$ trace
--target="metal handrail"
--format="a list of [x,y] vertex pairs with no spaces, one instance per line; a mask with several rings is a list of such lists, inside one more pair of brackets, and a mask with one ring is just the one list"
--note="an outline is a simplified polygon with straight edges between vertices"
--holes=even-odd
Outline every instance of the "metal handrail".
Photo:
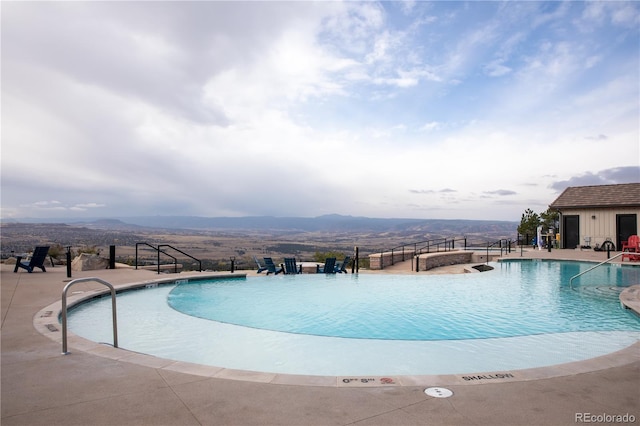
[[[444,251],[448,251],[448,249],[454,250],[456,238],[440,238],[436,239],[425,241],[427,244],[419,248],[416,246],[421,243],[415,243],[415,254],[422,254],[424,249],[426,248],[426,253],[430,253],[432,246],[436,246],[436,251],[439,252],[442,245],[444,245]],[[460,239],[465,241],[465,248],[466,246],[466,238]]]
[[573,280],[609,262],[614,259],[623,255],[625,253],[619,253],[614,256],[582,272],[571,277],[569,281],[571,291],[573,288],[572,284]]
[[[172,249],[196,261],[199,263],[199,267],[198,271],[201,272],[202,270],[202,264],[201,260],[198,259],[168,244],[160,244],[162,245],[158,245],[158,250],[160,251],[162,246],[163,247],[167,247]],[[173,257],[164,251],[162,250],[163,253],[171,257]]]
[[156,247],[148,243],[143,242],[136,243],[135,260],[135,269],[138,270],[138,245],[145,245],[151,248],[157,252],[157,271],[160,275],[160,254],[161,252],[167,256],[172,258],[174,262],[174,271],[177,272],[177,258],[165,252],[160,250],[160,246]]
[[118,348],[117,329],[116,298],[116,292],[114,287],[109,283],[99,278],[91,277],[86,278],[81,278],[70,281],[64,288],[62,294],[62,349],[62,354],[68,354],[67,347],[67,291],[72,285],[83,282],[95,281],[104,285],[110,289],[112,302],[113,339],[114,339],[113,347]]
[[[424,249],[426,249],[426,253],[430,253],[431,247],[436,246],[439,252],[440,245],[445,245],[445,252],[447,248],[454,249],[455,245],[455,241],[464,241],[466,246],[466,237],[460,238],[439,238],[404,244],[388,249],[383,249],[379,251],[381,256],[380,261],[380,266],[382,270],[384,267],[384,253],[391,253],[391,265],[395,264],[395,252],[400,249],[402,253],[402,261],[406,260],[405,248],[412,246],[413,250],[411,258],[418,254],[425,253]],[[418,248],[419,244],[423,247]]]
[[[384,269],[384,253],[391,253],[391,265],[395,264],[395,253],[400,250],[402,254],[402,261],[406,260],[405,247],[412,247],[412,259],[417,256],[424,253],[431,253],[434,247],[436,251],[440,251],[443,246],[445,251],[455,250],[455,245],[456,241],[464,241],[463,251],[469,248],[468,239],[466,236],[457,238],[448,238],[444,237],[438,238],[400,245],[390,249],[384,249],[374,253],[380,253],[380,269]],[[502,239],[492,242],[481,243],[481,247],[486,243],[487,257],[488,262],[488,253],[490,248],[499,245],[501,257],[503,252],[507,253],[511,251],[511,243],[509,239]]]
[[[492,243],[491,244],[487,243],[486,250],[486,262],[488,265],[489,261],[489,249],[497,244],[499,244],[500,252],[500,256],[502,256],[504,250],[506,254],[508,249],[510,252],[510,241],[507,239],[501,239]],[[505,242],[505,244],[504,245],[501,243]]]

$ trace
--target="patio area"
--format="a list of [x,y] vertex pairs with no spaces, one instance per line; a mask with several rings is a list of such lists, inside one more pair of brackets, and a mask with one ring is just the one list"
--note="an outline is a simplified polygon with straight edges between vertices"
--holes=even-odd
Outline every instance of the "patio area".
[[[70,344],[70,355],[61,355],[60,344],[34,329],[34,318],[43,307],[59,300],[63,288],[69,280],[63,267],[48,268],[46,273],[13,273],[13,265],[1,265],[0,273],[2,297],[1,398],[3,425],[63,424],[68,425],[252,425],[389,425],[460,424],[483,425],[574,424],[596,416],[632,416],[640,422],[640,342],[616,354],[586,361],[588,366],[555,366],[546,368],[538,376],[523,374],[516,378],[487,376],[467,382],[434,377],[432,383],[398,386],[343,386],[327,384],[324,378],[306,379],[303,385],[245,372],[236,372],[233,378],[219,377],[192,366],[167,368],[167,362],[149,357],[106,357]],[[75,272],[72,278],[99,277],[115,285],[155,280],[159,277],[154,271],[123,269]],[[603,261],[607,253],[575,250],[540,251],[528,249],[511,252],[508,257],[571,259]],[[445,386],[454,393],[450,398],[437,398],[424,394],[425,386]],[[97,283],[80,283],[73,291],[86,291],[99,288]],[[378,273],[406,272],[407,265],[399,264]],[[430,273],[459,272],[459,265],[436,269]]]

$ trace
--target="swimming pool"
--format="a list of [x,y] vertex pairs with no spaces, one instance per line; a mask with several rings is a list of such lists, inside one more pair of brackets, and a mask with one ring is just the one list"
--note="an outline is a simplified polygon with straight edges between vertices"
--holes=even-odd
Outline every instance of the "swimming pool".
[[[590,263],[511,261],[491,264],[496,269],[485,273],[450,275],[306,275],[251,278],[237,280],[195,281],[124,293],[118,296],[118,314],[120,347],[165,358],[236,369],[280,373],[337,376],[360,374],[449,374],[531,368],[592,358],[624,348],[640,340],[640,322],[636,316],[620,307],[617,288],[640,282],[640,268],[611,265],[586,275],[576,283],[577,292],[568,288],[569,277],[590,267]],[[110,301],[105,298],[81,305],[70,313],[69,324],[71,332],[95,341],[110,342]]]

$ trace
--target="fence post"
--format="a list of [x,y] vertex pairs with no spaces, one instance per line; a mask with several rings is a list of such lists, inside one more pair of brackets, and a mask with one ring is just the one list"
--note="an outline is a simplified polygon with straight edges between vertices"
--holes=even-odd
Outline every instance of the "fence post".
[[359,266],[359,248],[360,247],[356,246],[354,248],[354,260],[352,264],[351,273],[358,272]]
[[115,269],[115,258],[116,246],[114,245],[110,245],[109,250],[109,269]]
[[70,278],[72,277],[71,268],[71,246],[67,246],[66,249],[67,249],[66,256],[66,265],[67,277]]

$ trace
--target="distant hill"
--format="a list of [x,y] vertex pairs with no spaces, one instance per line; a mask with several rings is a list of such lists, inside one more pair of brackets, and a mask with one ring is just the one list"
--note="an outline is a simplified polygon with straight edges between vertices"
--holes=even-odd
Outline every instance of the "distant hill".
[[373,218],[330,214],[311,218],[297,217],[254,216],[248,217],[209,217],[187,216],[151,216],[125,217],[106,219],[93,219],[82,221],[75,219],[18,219],[4,222],[39,223],[63,223],[86,226],[93,229],[140,231],[151,228],[162,229],[193,230],[250,231],[248,230],[294,232],[386,232],[414,234],[424,233],[429,234],[462,235],[483,233],[490,234],[515,235],[519,222],[505,221],[477,220],[416,219],[404,218]]
[[[82,225],[88,227],[92,229],[97,229],[117,231],[139,231],[147,229],[145,226],[128,223],[118,219],[99,219],[93,221],[80,223]],[[72,223],[77,226],[78,222],[77,222]]]

